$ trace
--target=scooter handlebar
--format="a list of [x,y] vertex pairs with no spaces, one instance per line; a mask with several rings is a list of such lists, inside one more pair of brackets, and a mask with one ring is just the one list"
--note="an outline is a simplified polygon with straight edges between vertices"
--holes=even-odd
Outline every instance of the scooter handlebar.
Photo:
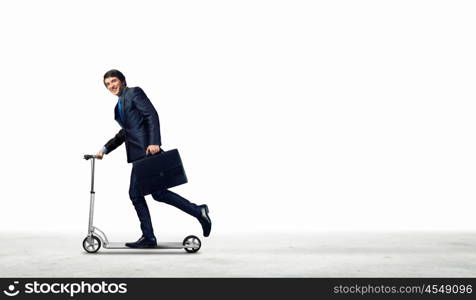
[[94,159],[98,159],[99,157],[97,155],[85,154],[84,157],[85,160]]

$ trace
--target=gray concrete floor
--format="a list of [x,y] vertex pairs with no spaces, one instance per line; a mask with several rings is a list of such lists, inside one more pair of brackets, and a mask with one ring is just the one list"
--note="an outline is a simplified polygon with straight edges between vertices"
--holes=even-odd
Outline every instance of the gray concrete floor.
[[[96,254],[86,254],[83,250],[81,244],[84,234],[67,235],[63,234],[0,234],[0,277],[476,277],[476,232],[430,233],[390,232],[349,232],[323,233],[301,234],[231,234],[227,236],[216,235],[209,238],[202,238],[202,249],[196,254],[188,254],[182,250],[107,250],[103,248]],[[169,237],[168,241],[175,241]]]

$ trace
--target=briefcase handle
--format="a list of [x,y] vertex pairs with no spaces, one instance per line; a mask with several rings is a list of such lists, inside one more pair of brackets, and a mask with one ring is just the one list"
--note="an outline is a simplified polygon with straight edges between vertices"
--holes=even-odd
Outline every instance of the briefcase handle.
[[166,152],[161,148],[163,147],[160,147],[160,151],[158,153],[151,155],[148,153],[146,154],[146,158],[147,157],[159,154],[163,152]]

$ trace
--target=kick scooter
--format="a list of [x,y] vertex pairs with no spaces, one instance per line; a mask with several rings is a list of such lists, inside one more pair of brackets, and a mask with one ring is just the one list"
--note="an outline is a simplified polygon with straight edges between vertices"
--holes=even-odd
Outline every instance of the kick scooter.
[[158,242],[156,247],[152,248],[130,248],[125,245],[125,242],[109,242],[109,241],[105,233],[93,225],[93,220],[95,196],[94,185],[95,161],[99,157],[87,154],[83,156],[85,160],[91,160],[91,181],[90,202],[88,236],[84,239],[82,244],[85,251],[89,253],[96,253],[101,247],[102,244],[105,249],[183,249],[189,253],[196,253],[201,247],[201,242],[199,238],[193,235],[188,236],[181,242]]

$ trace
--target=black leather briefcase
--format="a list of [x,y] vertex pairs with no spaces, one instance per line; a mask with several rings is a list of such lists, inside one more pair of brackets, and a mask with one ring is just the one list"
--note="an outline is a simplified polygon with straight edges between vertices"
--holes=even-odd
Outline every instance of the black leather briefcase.
[[187,183],[187,178],[185,172],[179,153],[177,149],[166,151],[161,150],[159,153],[144,158],[133,163],[133,172],[134,172],[140,189],[143,195],[147,195],[160,190],[166,189],[186,183]]

